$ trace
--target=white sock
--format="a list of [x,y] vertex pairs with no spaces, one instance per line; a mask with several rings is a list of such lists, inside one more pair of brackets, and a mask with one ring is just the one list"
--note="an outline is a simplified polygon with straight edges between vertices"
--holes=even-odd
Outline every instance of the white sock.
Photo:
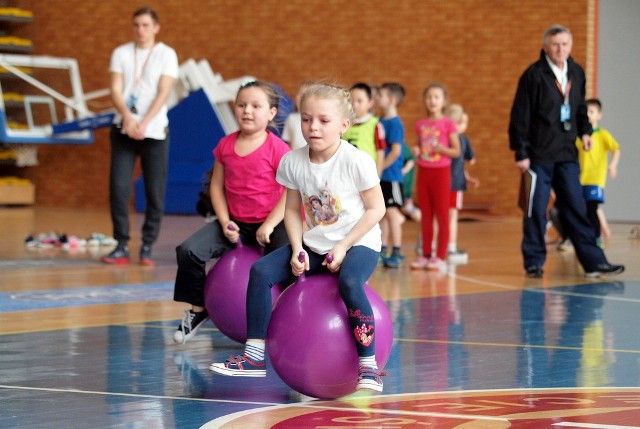
[[452,253],[457,251],[457,247],[455,243],[449,243],[448,248],[448,252],[450,252]]
[[263,342],[247,341],[245,348],[244,354],[248,357],[255,362],[259,362],[264,361],[265,357],[265,343]]
[[375,355],[371,356],[365,357],[359,357],[359,365],[362,366],[370,367],[374,369],[378,369],[377,364],[375,357]]

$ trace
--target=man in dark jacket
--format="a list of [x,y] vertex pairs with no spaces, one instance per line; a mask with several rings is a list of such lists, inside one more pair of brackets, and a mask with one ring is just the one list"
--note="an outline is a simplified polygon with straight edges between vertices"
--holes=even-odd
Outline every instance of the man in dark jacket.
[[579,179],[579,167],[575,142],[578,135],[582,138],[586,150],[590,150],[592,129],[586,114],[585,96],[586,90],[584,69],[569,56],[572,45],[572,34],[568,28],[555,24],[545,32],[540,59],[529,67],[520,78],[512,109],[509,130],[510,149],[515,152],[516,167],[524,174],[530,174],[536,178],[534,191],[528,213],[524,213],[523,226],[522,254],[527,277],[542,277],[546,253],[545,236],[547,220],[546,214],[551,188],[555,191],[560,215],[587,278],[618,274],[624,271],[624,266],[609,263],[602,250],[597,245],[595,236],[586,214],[586,208]]

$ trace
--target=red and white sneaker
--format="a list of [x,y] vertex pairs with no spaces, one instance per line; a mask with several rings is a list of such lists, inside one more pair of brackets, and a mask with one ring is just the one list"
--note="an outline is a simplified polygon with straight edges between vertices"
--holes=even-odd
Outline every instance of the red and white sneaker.
[[210,365],[210,370],[221,375],[232,376],[255,377],[266,377],[266,366],[265,361],[255,362],[243,354],[242,356],[232,355],[223,363],[214,363]]
[[371,367],[361,365],[359,368],[358,380],[357,385],[357,390],[369,390],[377,392],[383,392],[383,383],[381,377],[387,373]]

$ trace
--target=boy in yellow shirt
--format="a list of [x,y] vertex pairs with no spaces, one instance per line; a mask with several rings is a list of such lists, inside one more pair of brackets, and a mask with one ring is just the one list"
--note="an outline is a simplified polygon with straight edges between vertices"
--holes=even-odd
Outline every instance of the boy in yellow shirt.
[[[594,129],[591,136],[592,146],[588,152],[584,150],[582,141],[579,137],[576,142],[580,167],[580,181],[583,187],[583,194],[586,201],[588,217],[593,226],[599,245],[603,247],[601,232],[601,224],[598,214],[598,206],[605,202],[604,193],[608,171],[610,178],[615,179],[620,156],[619,144],[607,130],[599,127],[599,123],[602,118],[602,103],[597,99],[588,99],[586,102],[588,119]],[[611,152],[611,161],[607,158]]]

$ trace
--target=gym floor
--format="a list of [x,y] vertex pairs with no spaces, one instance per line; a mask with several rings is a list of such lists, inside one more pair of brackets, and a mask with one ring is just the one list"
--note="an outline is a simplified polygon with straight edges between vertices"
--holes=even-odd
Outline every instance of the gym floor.
[[[242,379],[212,375],[207,366],[243,349],[241,345],[225,337],[209,321],[187,345],[175,345],[171,339],[186,306],[172,301],[176,245],[202,225],[203,219],[196,216],[165,216],[160,239],[154,248],[156,267],[140,267],[135,261],[139,244],[132,240],[133,264],[121,267],[103,266],[98,257],[109,249],[26,248],[23,241],[28,234],[53,231],[86,236],[95,231],[111,233],[109,216],[102,212],[23,208],[0,208],[0,427],[5,428],[389,428],[640,428],[640,338],[637,327],[640,304],[639,240],[630,234],[631,225],[613,224],[613,235],[605,245],[610,261],[627,265],[625,273],[611,279],[585,280],[573,252],[559,252],[550,244],[543,279],[524,278],[519,247],[521,226],[519,219],[465,215],[460,224],[460,246],[469,252],[469,263],[449,267],[448,274],[409,270],[419,229],[413,222],[404,224],[406,265],[399,269],[377,269],[369,283],[386,302],[394,322],[394,344],[386,368],[384,394],[350,396],[333,401],[314,400],[294,392],[271,370],[265,379]],[[133,215],[132,232],[139,241],[140,215]]]

